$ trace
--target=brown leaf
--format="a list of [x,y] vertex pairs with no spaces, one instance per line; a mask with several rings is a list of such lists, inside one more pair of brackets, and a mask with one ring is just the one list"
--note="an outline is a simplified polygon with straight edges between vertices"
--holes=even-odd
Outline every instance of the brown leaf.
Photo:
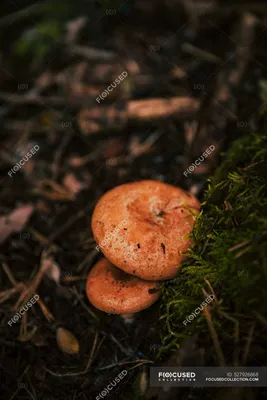
[[87,184],[85,182],[81,182],[76,178],[74,174],[70,173],[69,173],[67,174],[66,174],[63,181],[64,185],[68,190],[70,192],[75,195],[79,193],[82,190],[86,188],[87,188]]
[[37,333],[36,331],[31,339],[31,341],[35,346],[39,347],[46,346],[47,344],[45,339],[43,335],[40,330],[37,330]]
[[59,266],[58,265],[54,260],[52,256],[47,256],[44,261],[44,262],[48,264],[48,269],[46,269],[46,275],[52,280],[59,284],[61,275],[61,271]]
[[147,372],[143,371],[144,372],[141,372],[138,378],[138,385],[139,393],[142,397],[146,392],[148,387],[148,381]]
[[73,200],[74,198],[73,194],[62,186],[56,183],[55,181],[47,179],[43,179],[45,180],[39,181],[38,187],[36,187],[32,192],[40,194],[44,197],[54,200]]
[[151,147],[151,145],[145,143],[141,143],[140,140],[141,139],[137,137],[133,137],[130,142],[129,149],[130,147],[130,153],[131,155],[136,157],[144,153],[146,153],[152,150]]
[[78,35],[81,30],[85,26],[87,21],[85,17],[79,17],[67,23],[67,31],[65,39],[67,44],[72,44],[76,42]]
[[122,153],[123,153],[124,145],[121,139],[119,138],[115,138],[117,139],[110,139],[105,143],[105,147],[103,151],[105,158],[109,158],[108,159],[117,157],[118,156]]
[[69,354],[77,354],[79,351],[79,343],[78,341],[72,333],[66,329],[61,327],[57,329],[56,335],[57,343],[59,347],[64,353]]
[[36,164],[33,160],[29,160],[24,166],[24,172],[28,178],[29,176],[30,178],[30,176],[33,172]]
[[26,205],[19,207],[10,213],[9,215],[0,217],[0,243],[4,242],[8,237],[10,235],[13,233],[20,232],[24,227],[27,223],[33,211],[33,207],[30,205]]

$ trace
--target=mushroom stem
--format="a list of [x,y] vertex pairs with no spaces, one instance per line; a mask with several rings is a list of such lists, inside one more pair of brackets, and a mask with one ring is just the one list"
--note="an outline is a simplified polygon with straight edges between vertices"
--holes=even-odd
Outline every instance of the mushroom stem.
[[125,313],[127,314],[122,314],[120,315],[122,319],[123,319],[126,324],[132,324],[134,321],[135,313]]

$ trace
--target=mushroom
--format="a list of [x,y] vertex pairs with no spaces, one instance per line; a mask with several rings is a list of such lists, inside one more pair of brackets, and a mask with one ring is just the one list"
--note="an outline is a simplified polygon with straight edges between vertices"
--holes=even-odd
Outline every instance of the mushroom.
[[110,262],[120,269],[130,274],[149,281],[170,279],[176,275],[179,268],[191,243],[189,236],[192,229],[194,220],[193,214],[199,213],[200,202],[192,195],[177,187],[157,181],[146,180],[139,182],[124,184],[114,188],[103,195],[98,202],[94,210],[92,218],[92,229],[94,237],[101,251]]
[[91,303],[97,308],[108,313],[121,315],[125,317],[125,319],[130,320],[130,314],[143,310],[150,306],[159,298],[160,294],[159,283],[152,281],[146,281],[132,275],[130,275],[114,266],[108,259],[103,258],[95,264],[89,273],[86,286],[86,293]]

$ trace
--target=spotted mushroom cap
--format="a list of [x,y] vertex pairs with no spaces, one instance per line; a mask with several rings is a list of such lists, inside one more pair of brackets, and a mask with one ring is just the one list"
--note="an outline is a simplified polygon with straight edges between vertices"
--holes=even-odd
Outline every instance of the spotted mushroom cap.
[[94,210],[92,218],[92,228],[94,237],[102,253],[115,265],[126,272],[147,280],[164,280],[176,276],[180,262],[185,258],[184,253],[189,248],[191,241],[188,236],[192,229],[194,220],[192,212],[198,213],[200,202],[192,195],[177,187],[157,181],[146,180],[138,182],[125,184],[114,188],[103,195],[98,202]]
[[110,261],[103,257],[96,265],[95,263],[88,276],[86,287],[86,293],[91,303],[97,308],[108,313],[115,314],[124,314],[135,313],[148,307],[154,303],[160,296],[159,284],[156,282],[151,282],[143,280],[135,276],[128,274],[114,266]]

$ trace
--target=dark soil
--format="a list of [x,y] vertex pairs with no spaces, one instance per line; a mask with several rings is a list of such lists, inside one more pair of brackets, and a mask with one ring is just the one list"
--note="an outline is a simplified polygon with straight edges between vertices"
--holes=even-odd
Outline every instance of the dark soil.
[[[92,5],[81,1],[62,25],[81,16],[89,18],[71,45],[64,37],[40,65],[22,57],[11,52],[13,42],[22,34],[23,29],[34,25],[36,17],[29,12],[27,20],[0,26],[5,43],[2,50],[1,129],[0,145],[1,161],[1,215],[8,215],[22,204],[35,207],[28,223],[20,231],[9,236],[1,245],[0,256],[3,267],[0,271],[1,358],[0,363],[1,398],[9,400],[15,399],[62,400],[95,399],[120,372],[127,369],[127,376],[107,395],[107,399],[172,398],[164,392],[149,388],[149,367],[152,363],[167,364],[171,355],[167,353],[157,360],[157,352],[162,345],[160,313],[161,301],[137,315],[132,323],[127,323],[123,318],[98,311],[89,302],[85,293],[86,276],[91,267],[102,255],[96,251],[90,225],[93,208],[102,194],[119,184],[146,179],[161,180],[188,190],[202,200],[208,177],[220,162],[220,154],[236,138],[259,127],[258,116],[261,106],[259,82],[266,77],[266,7],[247,3],[237,6],[207,3],[190,7],[180,2],[156,1],[137,1],[122,12],[118,5],[114,15],[108,15],[106,6],[87,11]],[[111,128],[103,107],[122,112],[129,101],[178,96],[200,99],[199,112],[190,111],[183,117],[174,112],[162,118],[131,118],[125,126],[113,123]],[[51,257],[57,265],[50,276],[44,274],[34,294],[38,293],[44,307],[36,303],[16,324],[7,324],[17,311],[14,307],[20,296],[20,290],[3,300],[2,293],[15,287],[7,272],[11,272],[17,283],[22,281],[28,288],[42,266],[46,257]],[[56,334],[58,327],[66,328],[79,341],[79,353],[72,355],[64,353],[57,344]],[[96,121],[102,129],[90,135],[84,131],[79,118],[82,110],[98,108],[100,116]],[[69,51],[70,46],[92,47],[115,53],[117,58],[107,61],[101,53],[96,61],[84,54],[78,55]],[[129,76],[99,105],[96,99],[125,69]],[[183,173],[211,144],[217,149],[200,166],[185,177]],[[7,173],[37,144],[40,149],[24,166],[10,177]],[[179,390],[179,399],[189,399],[189,388]],[[3,9],[3,18],[18,9]],[[215,392],[203,388],[208,397],[215,398]],[[61,271],[60,279],[56,282],[55,273]]]

